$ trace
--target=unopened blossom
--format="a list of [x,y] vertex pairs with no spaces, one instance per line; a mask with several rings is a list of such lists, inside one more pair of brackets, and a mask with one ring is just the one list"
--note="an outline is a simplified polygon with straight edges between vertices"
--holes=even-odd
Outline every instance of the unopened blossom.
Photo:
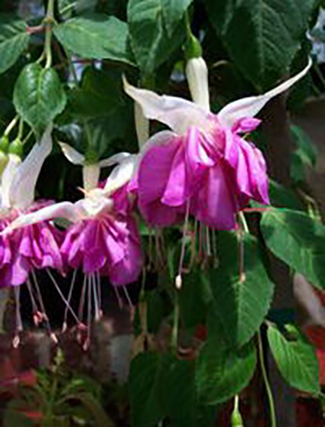
[[168,126],[171,130],[162,131],[154,135],[143,148],[136,176],[131,185],[132,190],[137,193],[141,212],[150,224],[161,226],[167,226],[175,223],[191,212],[201,223],[214,228],[228,230],[235,228],[235,214],[251,200],[255,200],[263,204],[269,204],[268,189],[268,180],[265,160],[261,152],[256,146],[242,137],[253,130],[261,123],[255,117],[268,101],[286,90],[306,74],[310,68],[310,64],[301,72],[272,90],[262,95],[240,99],[227,105],[217,114],[210,113],[206,67],[201,58],[195,58],[186,66],[191,90],[196,103],[178,97],[160,96],[150,91],[133,87],[125,81],[125,91],[140,105],[145,116],[149,119],[156,120]]

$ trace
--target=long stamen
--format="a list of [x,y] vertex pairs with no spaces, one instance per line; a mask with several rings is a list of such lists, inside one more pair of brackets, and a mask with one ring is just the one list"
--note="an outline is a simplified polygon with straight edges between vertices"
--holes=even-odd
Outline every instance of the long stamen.
[[113,288],[115,292],[118,303],[120,309],[123,309],[123,302],[119,294],[118,287],[114,286],[113,287]]
[[42,312],[42,317],[46,324],[46,327],[48,331],[48,333],[52,341],[56,344],[58,341],[56,336],[53,332],[50,324],[49,319],[46,313],[44,304],[40,290],[36,275],[34,271],[32,269],[31,274],[33,279],[37,294],[38,299]]
[[91,275],[90,273],[87,277],[87,296],[88,300],[87,311],[87,334],[86,339],[83,345],[83,350],[86,351],[89,349],[91,336],[91,325],[92,305],[92,288],[91,279]]
[[123,290],[127,301],[131,309],[132,307],[133,309],[133,304],[128,292],[126,286],[123,286]]
[[[76,278],[77,270],[74,270],[71,282],[67,300],[68,303],[65,308],[63,325],[62,326],[62,332],[65,332],[67,328],[67,318],[69,309],[70,303],[71,300]],[[78,322],[79,324],[79,320],[78,318]]]
[[87,277],[88,276],[84,275],[84,279],[83,283],[81,296],[79,305],[78,316],[81,322],[82,322],[83,318],[84,306],[85,300],[85,296],[87,281]]
[[94,300],[95,322],[96,321],[98,321],[100,319],[98,295],[97,294],[97,287],[95,273],[93,273],[91,274],[92,284],[92,288]]
[[97,276],[95,276],[97,280],[96,281],[97,291],[98,299],[99,311],[99,315],[100,319],[103,315],[102,304],[101,286],[101,279],[99,271],[98,271],[94,274]]
[[33,320],[35,326],[38,326],[39,322],[40,324],[41,319],[39,314],[40,314],[33,292],[32,285],[29,278],[27,278],[26,283],[30,298],[32,304]]
[[182,277],[183,265],[185,254],[186,238],[188,226],[189,219],[190,205],[190,200],[187,201],[185,219],[183,229],[182,242],[180,259],[179,261],[178,274],[175,280],[175,285],[177,289],[180,289],[182,285]]
[[14,348],[18,347],[20,343],[20,334],[23,330],[23,326],[22,321],[20,309],[20,288],[21,287],[17,286],[14,288],[15,306],[15,323],[16,321],[15,330],[15,335],[12,343]]
[[63,294],[60,288],[55,279],[51,273],[49,269],[46,269],[47,273],[49,276],[56,289],[64,303],[66,304],[66,309],[68,309],[78,324],[79,322],[79,320],[77,316],[70,305],[68,301]]

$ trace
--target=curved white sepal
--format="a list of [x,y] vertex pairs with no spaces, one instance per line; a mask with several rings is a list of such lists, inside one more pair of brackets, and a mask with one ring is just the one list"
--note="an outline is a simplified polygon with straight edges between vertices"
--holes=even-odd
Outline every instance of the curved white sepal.
[[185,71],[188,83],[193,101],[200,106],[206,111],[209,112],[210,110],[209,91],[208,78],[208,69],[206,63],[202,57],[198,57],[196,58],[192,58],[187,61]]
[[65,156],[72,164],[77,165],[83,165],[85,162],[85,156],[80,153],[71,146],[68,144],[63,142],[59,142],[60,148],[61,146],[62,151]]
[[12,206],[22,209],[26,208],[32,204],[34,200],[34,194],[37,180],[41,169],[45,160],[52,150],[52,139],[51,134],[53,125],[51,124],[47,128],[42,137],[40,142],[35,144],[25,159],[18,168],[13,180],[10,191],[10,201]]
[[21,215],[16,219],[5,229],[3,233],[9,232],[15,229],[38,223],[40,222],[57,218],[63,218],[71,222],[76,222],[79,218],[76,207],[73,203],[69,202],[61,202],[56,204],[55,204],[42,208],[37,211],[22,215]]
[[219,121],[223,126],[232,127],[239,119],[257,116],[259,112],[266,104],[269,101],[276,96],[287,90],[299,80],[306,75],[312,65],[312,61],[309,57],[308,65],[298,74],[282,83],[278,86],[266,93],[261,95],[244,98],[232,102],[224,107],[218,114]]
[[140,150],[145,143],[146,143],[149,138],[149,133],[150,125],[149,121],[144,115],[141,105],[136,102],[135,102],[134,106],[134,110],[135,124],[138,142],[139,148]]
[[138,163],[139,159],[139,155],[131,155],[124,159],[120,164],[115,167],[107,179],[105,184],[104,191],[106,195],[109,195],[124,185],[128,183],[133,176],[136,170]]
[[113,207],[113,200],[103,195],[103,191],[99,193],[95,191],[88,196],[81,200],[75,203],[75,206],[78,213],[78,217],[81,219],[85,219],[96,216],[100,214],[105,211],[111,211]]
[[142,107],[143,113],[146,118],[159,121],[165,124],[177,133],[181,135],[185,134],[189,126],[196,126],[201,129],[203,129],[207,126],[209,126],[208,114],[202,107],[190,101],[177,97],[163,95],[162,97],[151,91],[144,89],[139,89],[129,84],[123,76],[124,89],[127,94]]
[[116,165],[116,164],[121,162],[132,154],[128,153],[129,152],[122,152],[113,155],[106,159],[101,160],[99,163],[100,168],[110,167]]
[[7,164],[2,175],[1,184],[1,208],[11,208],[11,201],[10,199],[12,183],[17,172],[18,168],[21,163],[21,158],[14,154],[9,154],[9,159]]

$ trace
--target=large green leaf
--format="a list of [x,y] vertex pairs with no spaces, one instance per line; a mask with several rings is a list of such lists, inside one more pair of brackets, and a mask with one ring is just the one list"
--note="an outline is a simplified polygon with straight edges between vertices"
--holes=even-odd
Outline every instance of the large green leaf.
[[281,334],[277,328],[273,326],[268,326],[268,339],[273,356],[282,375],[287,382],[293,387],[302,391],[317,394],[320,390],[318,372],[318,361],[313,347],[296,330],[292,339],[287,339]]
[[73,116],[85,118],[87,119],[106,116],[110,114],[120,106],[123,102],[122,97],[121,85],[117,84],[116,80],[108,73],[89,67],[84,71],[80,88],[76,88],[71,91],[70,96],[71,109],[70,112]]
[[256,365],[256,352],[253,343],[246,344],[245,346],[238,350],[226,348],[220,338],[216,337],[207,341],[202,349],[197,360],[195,377],[196,387],[199,400],[207,404],[214,404],[221,403],[228,400],[247,386],[254,373]]
[[292,0],[288,1],[278,0],[205,0],[209,17],[214,28],[226,46],[230,56],[249,80],[260,90],[272,85],[288,71],[291,63],[300,46],[301,41],[305,38],[305,33],[308,27],[308,21],[314,5],[314,0]]
[[291,167],[290,171],[292,180],[295,182],[301,182],[305,181],[306,177],[305,166],[314,167],[316,163],[318,152],[317,147],[313,143],[309,137],[300,127],[291,125],[290,128],[291,134],[296,144],[297,148],[291,155]]
[[2,73],[8,69],[17,61],[19,57],[24,51],[27,47],[29,39],[29,34],[27,34],[27,26],[25,22],[17,19],[2,19],[0,22],[0,73]]
[[[230,346],[240,347],[249,341],[259,328],[269,310],[273,294],[273,284],[269,279],[262,262],[261,257],[256,239],[247,235],[240,250],[235,233],[229,233],[223,232],[217,240],[217,248],[220,258],[220,267],[210,271],[210,286],[214,297],[215,313],[223,328],[225,338]],[[240,262],[239,251],[243,251],[243,273],[240,277]]]
[[171,36],[173,32],[179,23],[179,22],[183,17],[184,13],[193,1],[194,0],[161,0],[162,9],[163,15],[165,21],[168,34]]
[[286,209],[271,209],[264,213],[261,222],[261,229],[266,243],[269,249],[279,258],[293,269],[302,274],[315,286],[321,289],[325,289],[325,227],[318,221],[314,220],[305,213]]
[[155,425],[164,415],[162,405],[159,396],[159,390],[161,382],[162,370],[162,365],[160,356],[157,353],[150,352],[140,354],[132,361],[130,371],[130,392],[131,414],[131,425],[135,427],[150,426]]
[[126,63],[132,64],[132,60],[128,42],[128,27],[126,23],[112,16],[108,17],[105,15],[96,14],[88,17],[81,17],[73,18],[65,22],[54,27],[54,33],[58,39],[66,49],[84,58],[105,59],[109,59]]
[[192,328],[199,324],[204,324],[208,304],[212,298],[210,287],[208,281],[203,279],[204,272],[198,269],[193,269],[189,274],[183,275],[183,283],[180,292],[180,314],[183,325],[188,328]]
[[[179,47],[185,36],[184,26],[178,26],[171,36],[166,28],[170,30],[175,27],[175,16],[179,16],[179,11],[183,10],[188,2],[180,1],[178,6],[173,9],[174,13],[170,15],[171,9],[166,8],[166,3],[177,5],[177,1],[174,2],[165,0],[130,0],[128,4],[128,18],[130,35],[132,48],[137,62],[139,66],[145,74],[149,74],[153,72],[155,68],[165,61],[175,49]],[[168,22],[164,21],[168,15]]]
[[38,133],[42,133],[50,122],[59,114],[63,111],[66,103],[66,96],[58,75],[54,69],[50,68],[42,68],[37,62],[26,66],[22,71],[16,83],[14,91],[14,104],[19,115]]

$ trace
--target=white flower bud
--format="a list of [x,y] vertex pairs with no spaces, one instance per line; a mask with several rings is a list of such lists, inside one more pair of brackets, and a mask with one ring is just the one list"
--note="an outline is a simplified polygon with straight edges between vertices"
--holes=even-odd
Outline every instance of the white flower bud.
[[196,57],[198,58],[193,58],[187,61],[185,70],[192,98],[194,102],[203,108],[207,111],[210,111],[209,93],[208,78],[208,69],[206,63],[202,57]]

